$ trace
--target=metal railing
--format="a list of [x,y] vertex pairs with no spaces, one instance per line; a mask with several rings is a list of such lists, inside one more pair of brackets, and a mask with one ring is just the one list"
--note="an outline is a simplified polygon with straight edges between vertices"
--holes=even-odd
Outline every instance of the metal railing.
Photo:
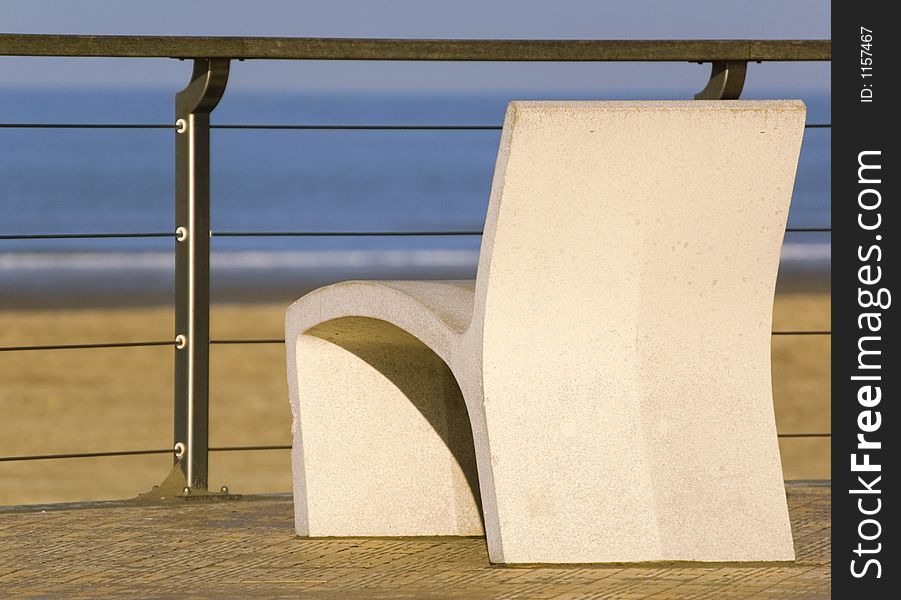
[[[209,129],[304,130],[499,131],[500,125],[382,124],[357,125],[339,124],[210,124],[210,115],[226,90],[230,60],[272,59],[295,60],[456,61],[602,61],[711,63],[711,72],[705,88],[695,95],[696,99],[736,99],[741,94],[748,63],[770,61],[831,61],[831,41],[825,40],[457,40],[103,36],[0,34],[0,56],[177,58],[192,60],[194,68],[188,85],[175,95],[176,117],[175,123],[1,123],[0,128],[91,129],[173,129],[176,143],[176,231],[168,232],[48,234],[38,233],[0,235],[0,240],[14,241],[64,239],[141,238],[173,238],[176,252],[175,336],[172,340],[3,346],[0,352],[171,346],[175,349],[174,448],[0,457],[3,462],[173,453],[174,469],[180,469],[190,493],[207,492],[209,452],[289,449],[287,445],[212,447],[208,446],[209,350],[213,344],[283,344],[283,339],[210,339],[209,326],[210,237],[479,236],[482,231],[210,231],[210,174]],[[829,330],[772,331],[774,336],[829,336]],[[830,233],[830,227],[791,227],[787,233]],[[782,438],[830,437],[828,432],[779,433]],[[830,123],[809,123],[807,128],[830,128]]]

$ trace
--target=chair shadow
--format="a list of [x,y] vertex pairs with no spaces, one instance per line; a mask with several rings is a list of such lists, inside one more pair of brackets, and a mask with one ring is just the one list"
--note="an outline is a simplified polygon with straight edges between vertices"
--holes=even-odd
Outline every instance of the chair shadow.
[[351,353],[378,371],[398,388],[424,417],[448,448],[464,475],[484,526],[484,521],[474,445],[470,421],[464,398],[455,377],[446,363],[416,337],[388,322],[364,317],[344,317],[320,324],[304,333],[332,343]]

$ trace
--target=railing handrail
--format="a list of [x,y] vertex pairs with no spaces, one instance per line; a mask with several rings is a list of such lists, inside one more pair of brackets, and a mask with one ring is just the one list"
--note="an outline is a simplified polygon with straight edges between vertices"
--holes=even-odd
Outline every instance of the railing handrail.
[[551,39],[533,40],[511,39],[427,39],[169,36],[17,34],[0,34],[0,56],[111,57],[192,59],[199,58],[315,60],[495,61],[655,61],[698,62],[732,61],[831,61],[831,39],[652,40],[621,40]]

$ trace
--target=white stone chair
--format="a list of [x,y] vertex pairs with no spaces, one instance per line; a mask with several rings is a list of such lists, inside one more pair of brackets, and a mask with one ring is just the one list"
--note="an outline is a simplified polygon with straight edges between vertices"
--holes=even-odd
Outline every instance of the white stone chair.
[[494,563],[578,563],[624,561],[791,561],[794,555],[775,428],[770,371],[770,330],[775,281],[805,119],[801,101],[693,101],[689,102],[512,102],[506,114],[475,281],[348,281],[313,291],[289,307],[286,318],[287,365],[294,422],[293,470],[296,532],[305,536],[477,535],[486,533],[490,559]]

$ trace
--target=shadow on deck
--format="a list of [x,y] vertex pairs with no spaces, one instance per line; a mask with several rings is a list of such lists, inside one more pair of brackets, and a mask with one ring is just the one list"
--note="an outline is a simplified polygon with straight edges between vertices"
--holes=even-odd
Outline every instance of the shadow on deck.
[[830,593],[830,489],[829,482],[793,482],[786,485],[797,557],[795,563],[755,564],[667,564],[505,568],[489,566],[483,538],[375,538],[307,539],[294,536],[291,495],[258,496],[230,502],[151,506],[121,502],[9,507],[0,508],[0,597],[53,596],[79,597],[120,596],[196,598],[200,597],[325,598],[600,598],[637,599],[828,598]]

